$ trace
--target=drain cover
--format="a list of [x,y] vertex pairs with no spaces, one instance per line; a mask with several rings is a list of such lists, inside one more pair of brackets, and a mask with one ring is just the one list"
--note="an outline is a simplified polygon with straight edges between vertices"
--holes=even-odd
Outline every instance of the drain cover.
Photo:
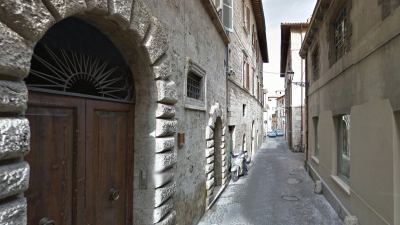
[[289,201],[299,201],[300,200],[297,196],[291,195],[283,195],[280,197],[284,200]]
[[301,180],[296,178],[289,178],[287,181],[287,183],[293,185],[293,184],[297,184],[301,182]]

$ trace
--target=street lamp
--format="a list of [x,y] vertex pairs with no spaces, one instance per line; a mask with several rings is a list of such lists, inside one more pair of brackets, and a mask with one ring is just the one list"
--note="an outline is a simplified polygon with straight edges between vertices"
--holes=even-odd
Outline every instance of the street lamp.
[[290,67],[289,69],[286,73],[288,80],[291,81],[293,80],[294,72]]

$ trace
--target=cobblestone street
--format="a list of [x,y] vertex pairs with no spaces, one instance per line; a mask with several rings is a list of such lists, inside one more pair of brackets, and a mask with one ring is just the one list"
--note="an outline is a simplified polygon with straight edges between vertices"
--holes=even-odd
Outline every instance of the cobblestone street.
[[302,154],[296,154],[289,151],[285,142],[281,138],[271,139],[269,138],[255,156],[251,165],[249,175],[242,177],[236,182],[231,181],[227,188],[215,204],[204,216],[198,225],[340,225],[342,223],[333,209],[322,195],[313,194],[313,182],[304,169],[303,164]]

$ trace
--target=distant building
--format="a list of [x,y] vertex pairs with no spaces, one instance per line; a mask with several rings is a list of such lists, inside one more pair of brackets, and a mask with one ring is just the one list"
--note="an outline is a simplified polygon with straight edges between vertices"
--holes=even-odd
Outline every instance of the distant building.
[[360,225],[400,225],[400,76],[400,0],[350,0],[344,1],[319,0],[313,14],[310,25],[299,54],[306,60],[308,85],[307,92],[308,135],[307,168],[314,179],[321,180],[323,185],[323,192],[342,218],[349,215],[357,216]]
[[[228,29],[228,35],[230,39],[229,47],[227,51],[228,57],[228,77],[227,81],[228,103],[228,122],[229,128],[228,137],[231,141],[229,144],[228,152],[237,152],[243,150],[247,150],[252,157],[261,144],[263,133],[264,94],[263,89],[263,63],[268,62],[268,58],[266,34],[264,16],[262,8],[262,1],[256,0],[242,0],[240,1],[233,1],[233,24],[232,29]],[[221,0],[220,2],[227,2]]]
[[285,110],[285,95],[282,96],[277,98],[276,104],[277,102],[276,109],[277,121],[277,129],[283,131],[285,128],[286,115]]
[[289,147],[295,151],[302,151],[305,142],[304,127],[305,118],[304,113],[304,104],[305,90],[304,86],[305,76],[305,61],[299,55],[299,51],[308,27],[308,23],[283,23],[281,26],[281,77],[285,77],[285,93],[286,101],[285,99],[286,109],[286,137]]

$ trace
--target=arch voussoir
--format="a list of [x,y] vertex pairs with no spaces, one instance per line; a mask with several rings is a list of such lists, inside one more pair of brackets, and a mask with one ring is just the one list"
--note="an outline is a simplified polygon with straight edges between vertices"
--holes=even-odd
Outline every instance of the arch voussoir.
[[2,1],[0,4],[0,21],[2,22],[26,39],[35,42],[39,40],[48,29],[52,25],[56,22],[54,18],[45,6],[42,1],[38,0],[33,0],[31,1]]
[[110,8],[109,9],[109,13],[113,15],[114,14],[115,14],[122,17],[123,18],[127,21],[130,21],[131,19],[132,10],[133,4],[133,0],[108,0],[109,4],[108,4]]
[[154,64],[167,52],[168,48],[167,40],[167,35],[162,24],[157,18],[153,17],[152,20],[149,31],[144,40],[143,46],[144,45],[149,55],[151,65],[152,64]]
[[130,25],[130,29],[134,30],[139,36],[139,38],[142,42],[144,40],[146,35],[148,32],[151,23],[152,17],[146,7],[142,1],[134,1],[133,4],[132,11],[132,15]]
[[17,33],[7,26],[0,22],[0,45],[1,47],[0,56],[2,60],[0,62],[0,74],[14,77],[20,79],[26,77],[29,72],[31,56],[33,53],[33,43],[27,40],[22,37]]
[[42,0],[45,5],[53,16],[55,19],[60,20],[67,17],[84,11],[87,10],[86,3],[85,1],[81,0]]

